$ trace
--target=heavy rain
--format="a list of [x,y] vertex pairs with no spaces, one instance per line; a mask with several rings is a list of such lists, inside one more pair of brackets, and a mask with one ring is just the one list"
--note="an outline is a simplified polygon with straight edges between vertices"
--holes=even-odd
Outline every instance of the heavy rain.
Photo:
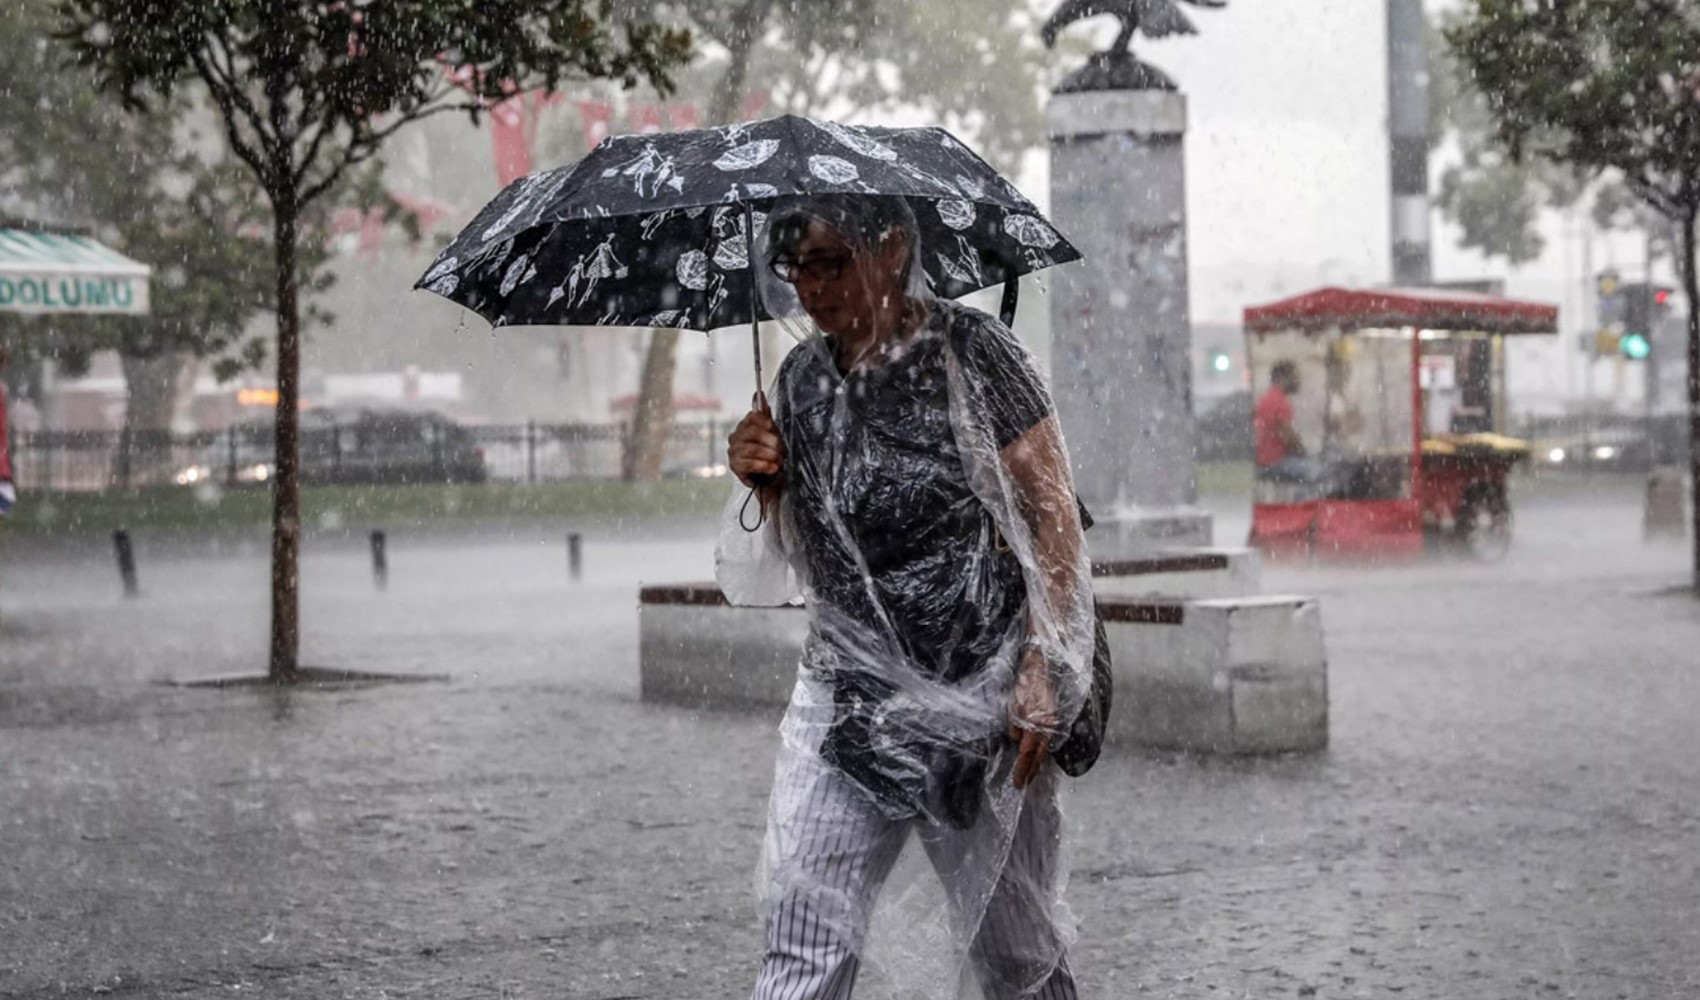
[[0,0],[0,997],[687,998],[1688,998],[1700,996],[1700,728],[1700,267],[1700,3],[1671,0]]

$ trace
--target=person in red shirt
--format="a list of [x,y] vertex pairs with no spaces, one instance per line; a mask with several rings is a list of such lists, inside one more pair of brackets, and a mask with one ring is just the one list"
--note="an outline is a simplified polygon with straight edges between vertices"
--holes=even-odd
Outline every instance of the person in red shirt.
[[[3,383],[0,383],[0,518],[8,517],[15,502],[15,489],[12,481],[13,475],[9,451],[8,420],[7,400]],[[3,374],[9,359],[8,349],[4,341],[0,341],[0,374]]]
[[1278,482],[1311,483],[1317,478],[1314,466],[1307,457],[1305,447],[1295,428],[1292,398],[1300,389],[1300,381],[1296,367],[1289,361],[1280,361],[1271,366],[1271,386],[1257,402],[1254,412],[1255,459],[1259,478]]

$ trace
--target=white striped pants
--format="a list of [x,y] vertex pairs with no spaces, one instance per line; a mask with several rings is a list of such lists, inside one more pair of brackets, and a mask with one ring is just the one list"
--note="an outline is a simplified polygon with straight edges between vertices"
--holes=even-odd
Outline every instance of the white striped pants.
[[[913,827],[970,937],[968,952],[987,1000],[1075,1000],[1077,991],[1066,961],[1064,939],[1055,917],[1061,818],[1056,799],[1057,770],[1050,764],[1021,797],[1012,791],[999,797],[1009,804],[1022,801],[1011,832],[989,802],[975,827],[967,831],[921,821],[889,819],[842,774],[817,758],[790,751],[776,778],[765,865],[769,910],[765,921],[766,953],[752,1000],[850,1000],[875,899]],[[1008,783],[1007,766],[992,780]]]

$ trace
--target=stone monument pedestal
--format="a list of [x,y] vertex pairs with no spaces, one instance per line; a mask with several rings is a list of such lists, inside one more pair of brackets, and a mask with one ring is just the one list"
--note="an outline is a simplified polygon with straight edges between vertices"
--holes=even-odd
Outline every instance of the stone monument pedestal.
[[1059,268],[1052,287],[1052,386],[1059,416],[1073,458],[1076,488],[1098,523],[1088,537],[1095,559],[1113,559],[1211,544],[1211,518],[1196,508],[1184,176],[1185,98],[1172,90],[1080,90],[1053,95],[1047,108],[1052,160],[1052,219],[1086,257],[1082,263]]

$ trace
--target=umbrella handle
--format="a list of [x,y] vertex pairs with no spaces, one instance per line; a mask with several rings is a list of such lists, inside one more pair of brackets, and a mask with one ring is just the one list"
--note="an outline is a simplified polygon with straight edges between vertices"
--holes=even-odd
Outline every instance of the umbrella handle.
[[[746,247],[746,254],[750,275],[750,292],[751,332],[756,389],[755,398],[756,408],[763,412],[772,415],[763,386],[763,366],[759,324],[757,275],[753,236],[754,222],[752,205],[747,200],[744,204]],[[749,477],[759,488],[772,485],[778,477],[770,474],[757,474]]]
[[746,200],[743,204],[745,218],[746,258],[749,270],[749,305],[751,316],[751,330],[756,390],[758,397],[762,396],[763,385],[762,356],[759,329],[758,290],[758,275],[753,236],[754,223],[753,206]]

